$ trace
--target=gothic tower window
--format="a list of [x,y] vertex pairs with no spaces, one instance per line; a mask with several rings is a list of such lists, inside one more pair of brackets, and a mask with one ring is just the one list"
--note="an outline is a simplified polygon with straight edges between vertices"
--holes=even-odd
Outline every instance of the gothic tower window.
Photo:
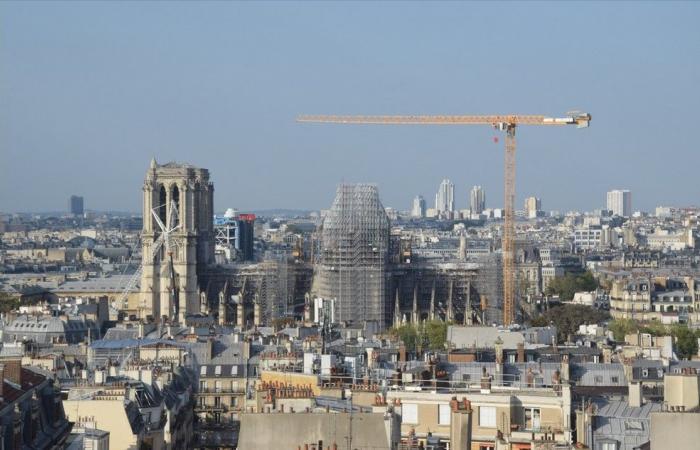
[[159,201],[157,207],[157,213],[159,217],[163,224],[167,224],[167,195],[165,187],[161,183],[159,191]]
[[172,189],[171,199],[172,201],[168,208],[175,208],[175,211],[171,211],[170,216],[172,223],[169,224],[169,228],[173,228],[178,225],[180,218],[180,207],[179,190],[177,185],[174,185]]

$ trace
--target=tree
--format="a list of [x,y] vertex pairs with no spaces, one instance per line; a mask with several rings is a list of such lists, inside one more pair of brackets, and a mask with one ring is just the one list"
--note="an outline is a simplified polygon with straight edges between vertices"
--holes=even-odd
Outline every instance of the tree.
[[427,338],[429,349],[435,351],[445,349],[445,343],[447,339],[447,330],[448,324],[440,320],[433,320],[425,323],[424,328],[424,332]]
[[583,305],[568,304],[554,307],[546,311],[542,316],[530,323],[536,323],[540,325],[553,323],[557,328],[558,338],[559,342],[564,342],[568,335],[577,333],[580,325],[589,324],[596,324],[609,319],[609,314],[591,307]]
[[562,300],[567,301],[572,300],[576,292],[585,291],[590,291],[594,290],[599,286],[591,271],[587,271],[578,276],[571,273],[568,273],[563,276],[552,279],[546,290],[547,295],[558,295]]
[[549,325],[551,325],[550,324],[544,316],[545,315],[541,315],[534,318],[530,321],[530,325],[534,327],[545,327]]
[[0,313],[5,313],[11,312],[18,309],[21,304],[20,299],[9,294],[5,292],[0,292]]
[[690,359],[692,356],[697,355],[698,349],[698,337],[695,332],[691,330],[685,325],[678,324],[673,326],[671,330],[671,333],[675,340],[676,351],[678,356],[683,359]]
[[448,324],[440,320],[432,320],[416,324],[404,324],[399,327],[391,329],[390,334],[402,341],[409,352],[415,352],[419,347],[423,350],[431,350],[435,351],[444,349],[447,338],[447,330]]
[[624,341],[625,336],[629,334],[636,333],[639,329],[639,325],[635,320],[631,319],[618,319],[611,321],[608,325],[608,329],[613,332],[614,339],[617,341]]
[[665,325],[658,321],[654,320],[646,324],[639,329],[640,332],[649,334],[653,336],[664,336],[669,334],[669,329]]
[[392,328],[391,333],[393,336],[401,340],[405,346],[407,351],[411,352],[415,352],[418,341],[418,334],[416,328],[411,324],[404,324],[397,328]]

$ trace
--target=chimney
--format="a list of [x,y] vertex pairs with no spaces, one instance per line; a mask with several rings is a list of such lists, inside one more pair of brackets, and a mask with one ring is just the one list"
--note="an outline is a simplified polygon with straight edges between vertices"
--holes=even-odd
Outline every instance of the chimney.
[[640,383],[630,382],[628,389],[628,402],[630,407],[642,407],[643,403],[642,387]]
[[517,356],[516,361],[519,363],[524,363],[525,361],[525,354],[524,343],[518,343],[517,346]]

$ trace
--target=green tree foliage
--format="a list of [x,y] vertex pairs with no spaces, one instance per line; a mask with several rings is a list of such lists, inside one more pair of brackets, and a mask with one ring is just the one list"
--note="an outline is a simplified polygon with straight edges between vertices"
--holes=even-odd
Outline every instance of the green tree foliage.
[[631,319],[617,319],[611,321],[608,325],[608,329],[613,332],[614,339],[617,341],[624,341],[624,337],[629,334],[636,333],[639,329],[639,325],[635,320]]
[[673,326],[670,331],[675,341],[675,347],[678,357],[684,359],[690,359],[692,356],[697,355],[698,349],[698,343],[697,341],[700,336],[700,329],[696,333],[685,325],[678,324]]
[[580,325],[589,324],[596,324],[605,321],[609,319],[609,313],[584,305],[565,304],[563,305],[554,307],[548,310],[539,317],[530,323],[534,326],[544,326],[553,323],[557,328],[558,338],[559,342],[564,342],[569,334],[576,334]]
[[424,323],[424,332],[427,339],[428,347],[431,350],[435,351],[440,350],[444,350],[447,337],[447,330],[448,324],[440,320],[435,320]]
[[535,317],[530,321],[530,325],[534,327],[544,327],[550,325],[550,323],[544,315],[540,315],[540,316]]
[[396,328],[392,328],[390,332],[393,336],[401,340],[409,352],[414,352],[418,350],[444,350],[447,337],[447,331],[448,323],[438,320],[432,320],[417,325],[411,324],[406,324]]
[[656,320],[654,320],[640,326],[639,329],[640,332],[649,334],[653,336],[664,336],[670,334],[668,327]]
[[8,313],[13,311],[17,309],[21,306],[21,302],[19,298],[11,295],[5,292],[0,292],[0,313]]
[[576,292],[585,291],[590,291],[595,290],[599,285],[589,270],[580,275],[575,275],[571,273],[567,273],[566,275],[552,279],[546,290],[547,295],[558,295],[562,300],[567,301],[572,300]]
[[405,346],[407,351],[411,352],[415,352],[417,347],[418,341],[418,334],[416,328],[411,324],[406,324],[396,328],[392,328],[391,333],[393,336],[399,339],[403,342]]
[[641,323],[631,319],[618,319],[611,321],[608,325],[608,329],[612,331],[616,341],[623,341],[626,335],[638,332],[650,334],[653,336],[672,336],[674,339],[674,346],[677,356],[683,359],[688,359],[698,353],[698,338],[700,338],[700,330],[694,331],[688,328],[687,324],[676,324],[671,326],[667,326],[657,321],[652,321],[645,323]]

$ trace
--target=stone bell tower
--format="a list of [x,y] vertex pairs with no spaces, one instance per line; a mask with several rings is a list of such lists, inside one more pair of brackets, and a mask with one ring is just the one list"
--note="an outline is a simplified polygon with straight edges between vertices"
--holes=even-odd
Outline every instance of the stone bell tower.
[[147,172],[143,188],[142,271],[140,290],[140,316],[144,318],[149,315],[157,319],[164,319],[184,323],[185,315],[198,313],[200,308],[199,286],[202,282],[208,266],[214,262],[213,199],[214,186],[210,183],[208,170],[178,163],[157,164],[154,158]]

